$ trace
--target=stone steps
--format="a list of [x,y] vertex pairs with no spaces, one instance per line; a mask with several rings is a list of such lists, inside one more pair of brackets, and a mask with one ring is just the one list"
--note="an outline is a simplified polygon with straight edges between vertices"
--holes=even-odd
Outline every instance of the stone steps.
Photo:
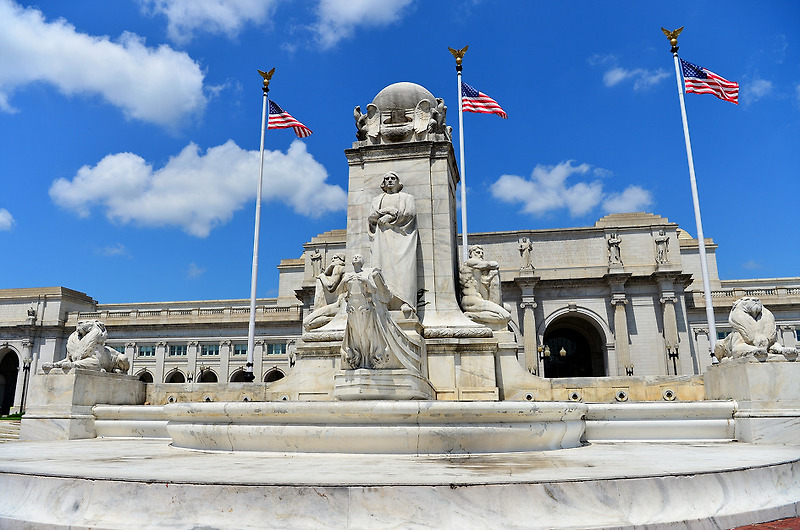
[[11,421],[0,421],[0,443],[5,442],[11,441],[15,441],[19,439],[20,428],[21,422],[18,420]]

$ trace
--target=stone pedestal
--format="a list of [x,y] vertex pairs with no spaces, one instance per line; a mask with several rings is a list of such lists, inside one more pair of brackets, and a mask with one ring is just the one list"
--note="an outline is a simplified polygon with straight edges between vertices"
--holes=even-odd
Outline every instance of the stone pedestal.
[[777,360],[759,362],[749,358],[730,359],[713,366],[703,375],[707,399],[732,399],[737,401],[736,424],[736,437],[739,441],[757,443],[797,444],[800,428],[800,363]]
[[140,405],[145,403],[145,384],[138,380],[136,376],[77,369],[65,373],[58,369],[54,369],[48,374],[38,374],[32,378],[26,413],[21,422],[20,440],[62,440],[92,438],[96,436],[92,406],[99,404],[122,405]]
[[430,400],[435,399],[435,392],[430,383],[423,377],[408,370],[378,370],[359,369],[355,370],[346,370],[334,376],[334,398],[345,401],[352,400],[400,400],[417,399]]

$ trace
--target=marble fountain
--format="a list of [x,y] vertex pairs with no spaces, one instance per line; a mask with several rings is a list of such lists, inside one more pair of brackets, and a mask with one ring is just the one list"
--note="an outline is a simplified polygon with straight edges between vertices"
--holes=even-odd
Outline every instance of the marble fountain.
[[[544,401],[536,398],[541,379],[527,372],[516,358],[516,335],[508,329],[510,315],[493,289],[492,264],[477,252],[460,264],[457,252],[454,191],[459,177],[442,103],[420,85],[399,83],[383,89],[357,120],[358,141],[346,152],[350,166],[346,255],[336,256],[318,278],[316,303],[306,318],[292,374],[262,390],[263,400],[231,400],[230,386],[220,385],[219,399],[203,402],[199,393],[191,399],[146,406],[146,384],[125,373],[127,363],[104,345],[105,329],[100,322],[81,322],[67,345],[67,358],[33,377],[20,442],[0,444],[0,528],[676,528],[724,528],[798,515],[800,508],[800,368],[795,351],[770,341],[770,329],[742,329],[717,352],[725,360],[704,374],[701,390],[672,381],[677,393],[660,401],[612,402]],[[739,306],[768,324],[768,310],[745,301]],[[239,383],[239,395],[259,383]]]

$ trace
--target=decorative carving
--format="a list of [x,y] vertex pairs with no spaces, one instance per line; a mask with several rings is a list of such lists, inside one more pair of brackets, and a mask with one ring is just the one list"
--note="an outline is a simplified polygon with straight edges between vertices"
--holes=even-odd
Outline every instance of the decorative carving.
[[354,108],[354,115],[355,123],[357,131],[356,134],[357,140],[362,141],[367,139],[367,130],[368,126],[367,121],[367,115],[362,113],[360,105]]
[[412,83],[403,82],[384,88],[366,108],[366,114],[362,112],[360,106],[354,107],[354,117],[356,129],[356,138],[360,141],[368,141],[372,143],[394,143],[407,141],[431,139],[430,135],[437,134],[449,135],[449,128],[446,124],[446,107],[443,99],[435,97],[423,87]]
[[346,369],[400,369],[405,368],[419,373],[421,365],[421,345],[413,343],[392,318],[387,305],[393,296],[381,273],[379,268],[363,268],[363,258],[357,254],[352,259],[354,272],[346,273],[342,281],[346,304],[347,322],[341,348],[342,367]]
[[312,267],[312,273],[315,278],[322,272],[321,267],[323,256],[319,249],[315,249],[311,254],[310,259]]
[[610,233],[607,239],[609,260],[609,265],[623,265],[621,258],[621,253],[620,248],[621,238],[615,233]]
[[469,256],[466,262],[476,280],[476,287],[478,292],[482,298],[502,306],[501,291],[498,262],[485,260],[484,248],[480,245],[471,245],[468,252]]
[[521,257],[521,261],[520,268],[522,270],[529,269],[533,270],[532,257],[531,255],[533,247],[532,243],[529,238],[524,237],[519,240],[518,249],[520,253]]
[[108,372],[127,373],[130,367],[128,357],[105,345],[107,332],[104,324],[98,320],[86,320],[77,322],[76,329],[69,337],[67,343],[67,356],[64,360],[53,363],[44,363],[42,367],[46,374],[54,368],[65,370],[76,368]]
[[306,330],[316,329],[330,322],[339,311],[343,300],[343,296],[339,289],[345,268],[345,256],[341,253],[334,254],[328,267],[317,275],[316,282],[314,305],[314,311],[304,319],[303,324]]
[[475,277],[473,269],[467,265],[462,267],[460,277],[460,281],[462,292],[461,307],[467,317],[478,323],[486,325],[496,331],[505,329],[511,317],[510,313],[500,305],[484,298],[479,291],[478,286],[478,282]]
[[416,313],[417,287],[417,254],[418,238],[415,202],[413,195],[402,192],[403,185],[396,173],[390,171],[384,175],[381,186],[383,193],[374,198],[371,204],[371,211],[368,218],[369,232],[371,240],[371,265],[381,270],[390,291],[393,296],[389,303],[389,309],[401,308],[407,314]]
[[659,235],[654,238],[654,240],[656,247],[656,263],[661,264],[665,264],[669,262],[668,250],[669,240],[669,236],[666,235],[663,229],[659,231]]
[[464,327],[426,327],[423,334],[424,338],[483,338],[492,337],[493,335],[492,331],[488,328],[484,327],[472,327],[468,328]]
[[764,306],[758,298],[750,297],[742,297],[733,304],[729,317],[729,322],[733,330],[726,338],[718,342],[715,349],[715,356],[721,361],[725,358],[736,358],[752,356],[760,361],[766,360],[770,354],[777,355],[782,355],[788,360],[796,360],[798,352],[796,348],[784,347],[777,342],[777,328],[773,314]]

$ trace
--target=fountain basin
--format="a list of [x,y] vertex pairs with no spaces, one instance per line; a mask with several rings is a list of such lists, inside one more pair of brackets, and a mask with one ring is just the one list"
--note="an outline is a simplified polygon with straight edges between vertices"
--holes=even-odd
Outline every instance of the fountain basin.
[[551,450],[578,447],[585,429],[586,405],[581,403],[549,402],[457,402],[435,401],[375,401],[350,402],[251,402],[179,403],[166,405],[167,430],[175,447],[204,450],[322,453],[391,454],[460,454]]

